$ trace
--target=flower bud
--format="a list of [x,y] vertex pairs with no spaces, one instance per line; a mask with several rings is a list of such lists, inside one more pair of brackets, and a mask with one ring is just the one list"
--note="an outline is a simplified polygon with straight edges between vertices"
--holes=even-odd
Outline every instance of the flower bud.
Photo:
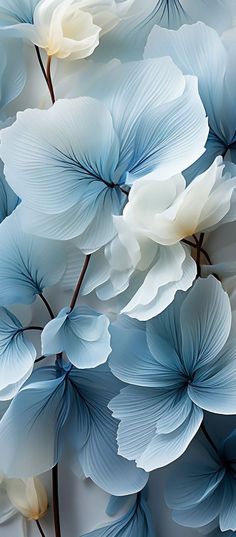
[[114,0],[40,0],[35,9],[33,16],[33,24],[20,24],[15,27],[18,34],[28,39],[41,48],[45,49],[48,56],[54,56],[61,59],[66,58],[73,60],[82,59],[91,55],[99,44],[99,37],[112,30],[126,15],[135,0],[124,0],[121,2]]
[[37,520],[41,518],[46,514],[48,507],[48,502],[47,493],[45,488],[42,482],[37,478],[28,478],[26,479],[8,479],[6,482],[6,488],[8,497],[12,504],[23,516],[29,520]]

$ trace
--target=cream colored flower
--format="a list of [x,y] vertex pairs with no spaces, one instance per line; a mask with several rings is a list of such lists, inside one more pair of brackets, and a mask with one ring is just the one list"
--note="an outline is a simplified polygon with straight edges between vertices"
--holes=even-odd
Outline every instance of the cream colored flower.
[[173,245],[185,238],[197,233],[209,231],[218,224],[235,219],[235,206],[232,202],[232,196],[236,186],[236,177],[230,178],[225,175],[222,158],[218,157],[208,170],[196,178],[186,187],[185,178],[180,174],[175,176],[166,181],[162,181],[147,177],[136,182],[132,188],[129,197],[129,201],[123,212],[123,219],[138,235],[148,238],[161,245]]
[[33,24],[24,23],[15,25],[15,29],[17,34],[27,38],[41,48],[45,49],[48,56],[54,56],[61,59],[66,58],[73,60],[81,59],[90,56],[98,45],[100,36],[108,32],[114,28],[132,5],[134,0],[124,0],[118,4],[116,0],[41,0],[36,6],[33,17]]
[[28,478],[24,479],[6,479],[6,488],[8,497],[12,504],[23,516],[29,520],[37,520],[41,518],[46,514],[48,507],[48,502],[47,493],[45,488],[42,482],[37,478]]

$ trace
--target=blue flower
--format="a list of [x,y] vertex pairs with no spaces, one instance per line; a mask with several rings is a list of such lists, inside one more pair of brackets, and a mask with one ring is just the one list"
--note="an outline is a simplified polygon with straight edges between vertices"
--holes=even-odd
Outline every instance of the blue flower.
[[122,59],[123,61],[142,58],[145,45],[152,28],[156,25],[166,28],[177,29],[185,24],[191,24],[200,20],[217,29],[221,34],[223,30],[232,27],[232,19],[235,18],[236,9],[234,0],[214,0],[214,8],[211,0],[147,0],[136,2],[133,7],[133,16],[120,24],[118,28],[104,38],[100,46],[95,53],[95,58],[103,61],[113,57]]
[[198,158],[204,151],[204,146],[208,131],[207,120],[198,94],[197,81],[193,76],[185,78],[168,57],[123,65],[114,64],[112,71],[105,69],[97,85],[88,91],[92,96],[58,101],[48,110],[28,110],[18,114],[18,119],[12,126],[2,131],[1,155],[4,162],[6,179],[23,201],[20,210],[21,217],[25,227],[32,232],[49,238],[66,239],[76,238],[77,245],[86,253],[91,253],[110,241],[116,233],[111,216],[121,214],[127,199],[127,185],[152,172],[163,179],[184,169]]
[[[217,441],[212,445],[205,437],[196,442],[195,449],[188,454],[183,456],[174,467],[168,483],[167,482],[166,498],[167,504],[173,511],[173,519],[179,524],[190,527],[202,528],[209,527],[210,537],[219,537],[223,531],[225,536],[230,537],[236,530],[236,438],[236,431],[234,430],[231,434],[222,441]],[[212,532],[210,530],[211,526],[214,528]],[[173,482],[176,484],[173,488]]]
[[64,308],[55,319],[49,322],[44,329],[42,333],[42,354],[47,356],[64,352],[66,353],[68,358],[73,365],[79,368],[84,368],[95,367],[105,362],[111,351],[110,342],[110,335],[108,330],[109,322],[108,318],[104,315],[97,313],[86,306],[82,306],[71,311],[70,308]]
[[184,452],[201,425],[203,417],[203,409],[215,413],[234,414],[236,410],[236,365],[235,338],[228,338],[231,325],[231,312],[229,300],[221,285],[214,277],[210,276],[206,279],[199,279],[188,293],[178,293],[172,305],[162,314],[146,323],[146,329],[139,325],[135,328],[130,327],[129,322],[126,330],[122,327],[113,327],[112,348],[110,367],[116,376],[131,385],[124,388],[119,395],[112,400],[109,406],[120,423],[118,431],[119,454],[130,460],[135,460],[138,466],[148,471],[164,466],[176,459]]
[[32,343],[28,340],[18,319],[11,312],[4,308],[0,308],[0,400],[11,399],[15,394],[19,388],[30,375],[31,374],[36,356],[36,351]]
[[39,474],[52,468],[63,456],[68,456],[74,470],[77,464],[79,473],[81,467],[85,476],[90,478],[99,486],[110,493],[116,495],[124,495],[136,492],[143,488],[147,481],[148,474],[136,468],[135,464],[127,461],[118,455],[116,439],[117,424],[107,407],[109,401],[119,390],[120,384],[103,365],[96,369],[78,370],[61,362],[61,365],[39,368],[34,372],[15,397],[0,422],[0,448],[1,456],[0,469],[9,477],[25,477]]
[[206,146],[206,152],[185,174],[188,180],[206,170],[212,163],[217,155],[225,156],[229,150],[232,161],[236,163],[236,115],[234,98],[236,89],[235,78],[232,74],[232,57],[215,30],[199,22],[194,25],[185,25],[175,32],[155,27],[150,34],[145,51],[145,58],[169,55],[185,75],[189,74],[198,76],[200,95],[208,117],[210,130]]
[[140,492],[134,502],[129,509],[127,513],[117,520],[114,521],[104,527],[83,535],[82,537],[154,537],[155,535],[151,516],[144,492]]
[[61,244],[55,241],[35,237],[22,231],[17,216],[18,208],[0,224],[0,250],[2,253],[0,260],[0,305],[18,304],[16,303],[31,304],[35,299],[37,294],[41,294],[44,288],[49,287],[57,283],[62,276],[65,269],[65,259],[64,250]]

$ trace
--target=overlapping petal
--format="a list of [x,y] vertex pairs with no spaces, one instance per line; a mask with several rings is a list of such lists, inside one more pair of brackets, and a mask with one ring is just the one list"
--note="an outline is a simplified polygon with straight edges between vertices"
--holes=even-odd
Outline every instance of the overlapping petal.
[[137,498],[134,503],[129,509],[127,513],[117,520],[114,521],[102,528],[97,529],[87,534],[84,534],[83,537],[118,537],[121,535],[125,537],[153,537],[155,535],[150,511],[144,495],[143,493],[139,493]]
[[26,334],[22,331],[23,327],[16,317],[11,312],[4,308],[0,308],[0,399],[9,399],[14,396],[17,390],[31,374],[36,356],[36,351],[32,343],[27,339]]
[[[112,494],[119,495],[130,494],[143,488],[147,481],[148,475],[142,470],[137,469],[134,463],[130,463],[121,457],[117,455],[116,434],[117,425],[110,412],[107,408],[108,401],[118,391],[119,382],[108,372],[102,369],[78,371],[67,367],[63,368],[58,367],[43,367],[36,370],[31,377],[20,390],[5,413],[0,423],[0,431],[1,469],[10,477],[25,477],[39,474],[53,467],[61,458],[68,448],[74,452],[74,457],[86,476],[91,478],[101,487]],[[17,441],[17,457],[15,457],[15,447]],[[25,434],[20,434],[23,429]]]
[[89,308],[85,307],[80,307],[70,311],[70,308],[64,308],[55,319],[49,322],[44,329],[42,333],[42,354],[46,356],[65,352],[72,364],[79,368],[84,368],[95,367],[105,362],[111,351],[110,342],[110,335],[108,330],[109,322],[108,318],[104,315],[100,315]]
[[43,289],[51,286],[58,282],[62,275],[65,269],[65,265],[64,250],[61,243],[35,237],[22,231],[20,224],[15,211],[12,215],[5,219],[0,228],[0,248],[5,256],[1,256],[0,265],[0,301],[1,305],[14,304],[18,303],[29,304],[35,300],[36,295],[42,293]]

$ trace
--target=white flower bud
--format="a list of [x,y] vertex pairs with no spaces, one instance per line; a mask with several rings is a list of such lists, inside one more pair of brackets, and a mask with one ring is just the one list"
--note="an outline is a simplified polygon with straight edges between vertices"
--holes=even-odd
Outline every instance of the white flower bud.
[[29,520],[37,520],[41,518],[46,514],[48,507],[48,499],[46,490],[42,482],[37,478],[29,478],[25,479],[10,479],[6,480],[6,488],[8,497],[12,504],[23,516]]
[[48,56],[54,56],[61,59],[66,58],[73,60],[81,59],[90,56],[98,45],[100,36],[114,28],[125,15],[128,10],[133,4],[134,0],[124,0],[120,3],[115,0],[41,0],[36,6],[33,18],[33,24],[18,24],[16,29],[18,34],[31,40],[33,43],[46,51]]

